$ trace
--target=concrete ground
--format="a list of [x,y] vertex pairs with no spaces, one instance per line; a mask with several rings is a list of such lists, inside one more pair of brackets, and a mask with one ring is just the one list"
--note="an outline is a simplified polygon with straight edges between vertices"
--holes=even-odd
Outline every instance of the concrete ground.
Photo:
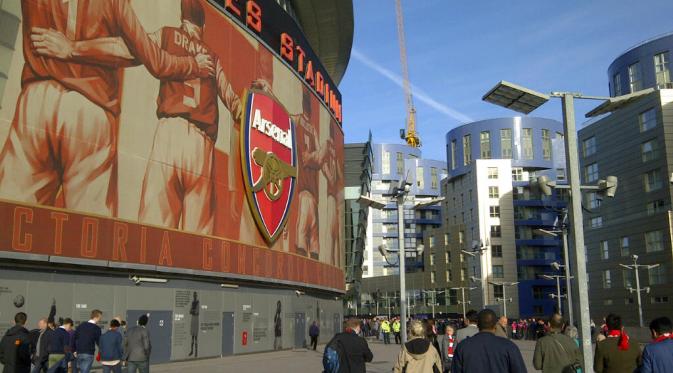
[[[324,344],[315,351],[303,349],[261,353],[220,358],[187,361],[151,366],[152,373],[176,373],[180,372],[199,373],[258,373],[273,372],[282,373],[286,372],[317,373],[322,372],[322,352]],[[370,341],[369,345],[374,355],[373,361],[367,365],[367,372],[376,373],[387,373],[391,372],[400,349],[399,345],[384,345],[377,341]],[[532,360],[534,348],[534,342],[528,341],[515,341],[521,350],[529,372],[536,372],[532,367]]]

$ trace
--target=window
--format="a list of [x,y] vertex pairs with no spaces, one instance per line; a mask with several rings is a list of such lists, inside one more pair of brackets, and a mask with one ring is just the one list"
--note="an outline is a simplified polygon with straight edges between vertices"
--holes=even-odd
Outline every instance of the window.
[[504,292],[503,285],[493,285],[493,289],[494,291],[493,293],[495,298],[504,298]]
[[[465,281],[466,279],[466,272],[464,268],[461,268],[461,281]],[[461,257],[462,259],[462,256]]]
[[491,157],[491,153],[490,132],[488,131],[484,131],[480,133],[480,155],[482,159],[490,159]]
[[566,179],[565,169],[563,168],[557,168],[556,171],[556,180],[558,181],[562,181]]
[[430,278],[430,282],[432,283],[435,283],[436,273],[435,271],[431,271],[430,276],[431,274]]
[[664,247],[663,238],[663,232],[660,230],[653,231],[647,232],[646,231],[645,236],[646,252],[656,252],[663,251]]
[[595,209],[601,206],[601,200],[598,196],[598,193],[594,192],[590,192],[586,194],[587,198],[587,203],[590,209]]
[[660,169],[656,169],[648,172],[643,175],[644,185],[645,192],[649,192],[661,189],[663,186],[663,182],[661,173]]
[[595,217],[591,218],[590,223],[591,228],[598,228],[602,227],[603,222],[601,216],[597,216],[599,217]]
[[651,303],[657,304],[658,303],[668,303],[669,301],[669,297],[667,296],[657,296],[651,298]]
[[630,254],[630,246],[629,237],[625,236],[620,238],[620,248],[621,256],[629,256]]
[[489,206],[489,214],[491,218],[499,218],[500,216],[500,207],[498,206]]
[[447,251],[446,253],[445,251],[445,263],[448,264],[451,262],[451,253]]
[[651,129],[656,126],[656,112],[654,108],[653,108],[639,114],[639,121],[640,131],[643,132]]
[[495,186],[489,186],[489,198],[493,198],[494,199],[499,198],[499,187]]
[[533,137],[532,132],[533,132],[531,128],[522,128],[522,142],[523,160],[529,160],[533,159]]
[[397,152],[396,155],[396,162],[397,174],[399,175],[403,175],[404,173],[404,162],[403,153],[399,152]]
[[609,250],[608,241],[605,240],[600,242],[600,246],[601,258],[602,259],[604,260],[609,259]]
[[618,73],[613,76],[613,88],[614,96],[621,96],[622,94],[621,79],[621,75]]
[[436,167],[431,167],[431,188],[436,190],[437,188],[438,190],[438,171]]
[[523,168],[519,167],[513,167],[512,170],[512,180],[515,181],[523,181]]
[[631,94],[642,89],[642,85],[640,67],[639,62],[633,64],[628,67],[629,79]]
[[664,200],[654,200],[656,201],[651,201],[647,203],[646,207],[647,213],[648,215],[652,215],[665,211],[665,204]]
[[463,165],[468,166],[471,162],[471,135],[468,134],[463,137]]
[[435,256],[434,254],[430,254],[429,257],[429,262],[430,266],[434,266],[435,264]]
[[658,145],[657,140],[653,139],[641,144],[641,148],[642,160],[643,162],[647,162],[658,158]]
[[491,251],[492,257],[501,258],[502,258],[502,246],[500,245],[492,245],[491,247]]
[[670,83],[669,63],[668,56],[667,57],[668,52],[665,52],[654,55],[654,62],[656,78],[657,88],[672,88],[666,83]]
[[499,225],[492,225],[490,229],[490,236],[493,237],[501,237],[501,226]]
[[386,151],[384,151],[382,155],[382,174],[386,175],[390,174],[390,152]]
[[429,244],[430,248],[434,248],[436,245],[436,243],[435,236],[429,236]]
[[607,299],[603,300],[603,305],[604,305],[608,306],[613,305],[613,300],[611,299]]
[[624,285],[624,287],[628,289],[628,288],[632,288],[634,287],[633,274],[633,270],[629,269],[624,269],[622,270]]
[[496,167],[488,167],[488,179],[498,179],[498,168]]
[[449,234],[444,234],[444,245],[447,246],[449,245]]
[[653,268],[648,269],[649,283],[651,285],[661,285],[667,283],[667,278],[665,268],[662,264],[658,266]]
[[604,289],[608,289],[612,287],[611,276],[611,271],[609,270],[604,270],[602,273],[602,281],[603,287]]
[[464,244],[464,231],[459,231],[459,244]]
[[500,279],[504,278],[504,267],[501,265],[493,265],[492,268],[493,278]]
[[536,300],[543,300],[545,299],[547,294],[546,293],[545,288],[540,286],[533,286],[532,289],[533,299]]
[[445,278],[446,282],[451,282],[452,280],[452,275],[451,270],[446,270],[445,275],[446,277]]
[[596,141],[595,136],[593,136],[583,141],[582,146],[583,152],[583,156],[586,157],[592,155],[596,153]]
[[598,180],[599,175],[598,174],[598,165],[597,163],[593,163],[586,166],[585,165],[584,174],[584,178],[586,183],[590,183]]
[[542,147],[543,159],[546,160],[551,160],[552,156],[552,146],[551,142],[550,131],[547,129],[542,129]]
[[512,129],[501,129],[500,131],[501,157],[504,159],[512,159]]
[[625,299],[625,304],[627,305],[631,305],[635,303],[634,298],[630,297]]
[[451,143],[451,170],[454,170],[456,167],[456,149],[457,143],[456,145],[456,140],[452,140]]
[[416,175],[417,187],[420,189],[424,189],[425,185],[424,184],[424,168],[422,167],[417,167],[416,170]]

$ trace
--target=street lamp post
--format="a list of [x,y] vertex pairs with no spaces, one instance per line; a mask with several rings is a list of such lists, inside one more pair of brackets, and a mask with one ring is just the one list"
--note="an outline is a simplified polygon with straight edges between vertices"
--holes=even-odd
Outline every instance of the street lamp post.
[[431,293],[432,295],[432,305],[431,303],[432,309],[432,317],[434,320],[435,316],[435,306],[437,305],[436,302],[436,294],[440,294],[444,293],[444,291],[432,290],[422,290],[424,294],[425,293]]
[[[557,309],[559,314],[562,315],[563,313],[562,314],[561,298],[563,297],[561,294],[560,279],[565,277],[566,276],[558,275],[542,275],[539,277],[541,277],[548,280],[555,280],[556,282],[556,286],[557,292],[555,296],[557,299]],[[552,296],[555,294],[551,294]]]
[[637,294],[638,309],[639,317],[639,325],[642,329],[644,326],[644,322],[642,306],[641,295],[642,290],[649,294],[650,288],[648,287],[642,288],[640,287],[639,270],[640,267],[643,267],[649,270],[657,267],[661,264],[656,264],[648,265],[638,264],[638,255],[633,255],[633,264],[629,265],[621,264],[619,265],[625,268],[634,270],[635,272],[636,288],[629,287],[628,289],[631,294],[634,290]]
[[[488,282],[491,284],[495,286],[501,286],[503,291],[503,295],[502,298],[498,298],[495,300],[502,300],[503,302],[503,316],[507,317],[507,305],[506,305],[508,300],[506,296],[506,287],[509,286],[514,286],[518,284],[520,282]],[[513,302],[512,298],[509,298],[509,302]]]
[[[485,268],[483,264],[483,257],[485,253],[488,249],[488,243],[484,243],[480,241],[473,241],[471,250],[461,250],[461,252],[475,259],[479,256],[480,279],[482,288],[482,308],[485,307],[488,300],[488,289],[485,285],[487,281],[487,277],[485,273]],[[473,281],[477,281],[475,277],[472,277]]]
[[[386,261],[388,261],[384,252],[398,252],[399,262],[398,261],[400,281],[400,318],[401,328],[400,326],[402,344],[407,342],[407,311],[406,288],[406,250],[405,246],[404,231],[404,204],[406,197],[411,189],[411,184],[405,179],[400,180],[397,187],[392,188],[391,192],[393,199],[397,204],[398,222],[398,250],[383,249],[383,245],[379,247]],[[360,204],[380,210],[384,208],[387,202],[371,198],[367,196],[361,195],[358,200]],[[443,201],[445,197],[441,197],[421,202],[414,205],[413,209],[425,207],[439,203]],[[417,253],[419,250],[410,250]]]
[[593,353],[591,337],[587,274],[586,270],[584,238],[582,216],[580,176],[577,148],[577,135],[575,122],[574,99],[588,99],[605,101],[599,107],[588,113],[587,117],[600,115],[612,111],[641,96],[653,92],[653,88],[618,97],[606,97],[586,96],[579,93],[567,92],[553,92],[549,95],[534,91],[505,81],[501,81],[487,93],[483,96],[483,100],[524,114],[528,114],[547,102],[552,97],[561,98],[563,106],[563,117],[565,136],[566,165],[568,172],[568,179],[571,198],[571,211],[570,218],[574,242],[577,285],[579,298],[580,318],[580,330],[582,339],[583,367],[585,372],[591,372],[593,364]]
[[455,287],[450,289],[455,290],[461,290],[461,295],[462,301],[458,302],[463,305],[462,306],[463,320],[466,320],[466,304],[470,304],[471,303],[468,299],[468,301],[465,300],[465,292],[466,288],[469,291],[476,289],[476,287],[466,287],[462,286],[464,287]]

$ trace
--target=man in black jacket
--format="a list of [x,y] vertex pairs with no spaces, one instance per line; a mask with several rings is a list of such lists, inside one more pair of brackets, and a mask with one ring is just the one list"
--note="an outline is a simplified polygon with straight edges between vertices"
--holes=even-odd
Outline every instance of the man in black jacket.
[[28,317],[24,312],[19,312],[14,316],[15,326],[8,330],[0,341],[0,362],[4,366],[3,373],[29,373],[31,368],[30,353],[30,343],[29,332],[24,326]]
[[336,334],[327,346],[340,344],[343,350],[345,356],[340,356],[341,364],[340,362],[339,373],[366,373],[366,362],[371,362],[373,359],[373,355],[365,339],[359,336],[361,329],[361,324],[359,319],[353,318],[346,321],[346,328],[345,332]]
[[489,309],[486,309],[479,312],[477,325],[479,329],[479,333],[460,342],[456,349],[452,363],[452,373],[475,372],[523,373],[527,372],[523,358],[518,348],[514,343],[507,339],[495,336],[495,330],[497,319],[495,312]]

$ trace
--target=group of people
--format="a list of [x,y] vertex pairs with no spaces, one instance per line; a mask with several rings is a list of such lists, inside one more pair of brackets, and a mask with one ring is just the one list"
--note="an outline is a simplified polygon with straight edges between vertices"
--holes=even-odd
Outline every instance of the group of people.
[[147,315],[140,315],[136,326],[126,329],[126,322],[119,317],[111,318],[107,331],[103,332],[100,326],[103,312],[96,309],[91,312],[89,321],[80,323],[75,329],[73,320],[67,317],[56,323],[52,316],[38,320],[36,329],[30,331],[26,328],[28,319],[26,313],[22,312],[17,313],[14,318],[14,326],[7,331],[0,341],[0,362],[4,366],[3,373],[68,373],[70,369],[74,373],[90,373],[94,360],[100,361],[104,373],[121,373],[123,365],[127,365],[129,373],[149,373],[149,361],[151,350],[150,336],[146,327],[149,320]]
[[[462,328],[458,329],[449,322],[439,324],[444,331],[438,336],[434,320],[411,320],[408,324],[409,340],[403,345],[393,368],[394,373],[442,373],[485,372],[522,373],[527,371],[520,349],[509,339],[537,339],[532,363],[535,369],[547,373],[582,373],[583,360],[577,328],[567,324],[560,314],[554,314],[548,319],[510,321],[504,316],[498,317],[490,308],[479,312],[472,310],[468,312]],[[642,351],[638,343],[631,342],[618,315],[611,314],[606,317],[604,326],[596,342],[593,368],[596,373],[673,372],[673,324],[667,316],[655,319],[649,324],[652,340]],[[374,320],[364,321],[348,319],[344,333],[338,334],[327,346],[333,346],[337,340],[345,349],[345,360],[338,372],[366,373],[365,363],[374,359],[364,336],[377,336],[372,326],[380,328],[385,338],[388,320]],[[531,329],[535,331],[531,338],[527,332]],[[527,324],[523,328],[520,323]]]

